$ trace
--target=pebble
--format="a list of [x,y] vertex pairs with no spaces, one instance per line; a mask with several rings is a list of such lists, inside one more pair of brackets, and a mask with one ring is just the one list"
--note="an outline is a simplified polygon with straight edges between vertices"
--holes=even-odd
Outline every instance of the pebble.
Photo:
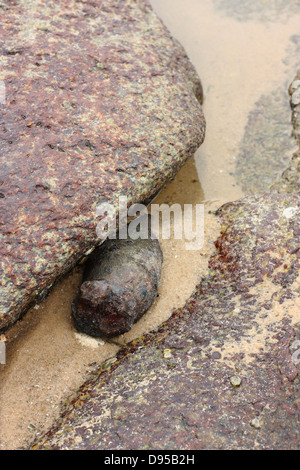
[[263,423],[260,419],[260,418],[257,417],[253,419],[252,420],[250,423],[251,426],[257,429],[260,429],[262,427]]
[[172,357],[172,353],[170,349],[165,349],[164,352],[164,358],[166,359],[170,359]]
[[233,376],[230,378],[230,382],[234,387],[238,387],[240,386],[242,381],[240,377],[238,376]]

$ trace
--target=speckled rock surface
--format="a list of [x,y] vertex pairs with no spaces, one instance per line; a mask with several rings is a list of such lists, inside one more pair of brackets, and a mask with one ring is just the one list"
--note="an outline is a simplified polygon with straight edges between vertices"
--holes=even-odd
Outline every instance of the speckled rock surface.
[[258,197],[248,197],[221,207],[217,213],[222,223],[222,231],[216,243],[216,254],[211,258],[209,275],[201,281],[194,294],[183,309],[178,310],[160,329],[130,344],[119,353],[118,357],[105,364],[80,389],[69,401],[58,425],[32,447],[36,449],[236,449],[298,449],[300,440],[299,414],[300,327],[299,280],[300,244],[300,198],[296,195],[266,193]]
[[261,96],[249,114],[248,120],[237,158],[237,162],[235,171],[235,175],[245,195],[263,194],[271,185],[277,181],[281,174],[287,167],[290,161],[290,157],[295,147],[294,140],[291,135],[291,115],[287,90],[280,87],[268,94]]
[[295,193],[300,194],[300,69],[289,86],[290,104],[292,111],[292,127],[293,125],[292,133],[298,144],[299,150],[294,153],[287,169],[283,173],[279,181],[272,186],[272,190],[282,193]]
[[169,180],[202,143],[205,130],[205,123],[200,104],[202,93],[201,83],[181,46],[175,42],[152,10],[147,0],[106,1],[46,0],[2,0],[0,7],[0,76],[2,93],[5,84],[6,97],[0,104],[0,150],[1,154],[0,181],[0,330],[4,330],[15,322],[37,296],[42,298],[54,282],[73,267],[78,261],[97,241],[95,207],[101,202],[107,201],[117,205],[119,195],[127,195],[129,204],[148,200]]

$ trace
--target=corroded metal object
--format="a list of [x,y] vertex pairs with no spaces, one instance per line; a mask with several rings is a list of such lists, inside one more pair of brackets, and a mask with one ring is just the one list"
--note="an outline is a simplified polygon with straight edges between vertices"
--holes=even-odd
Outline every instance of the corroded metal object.
[[123,240],[108,240],[94,251],[87,262],[79,295],[72,306],[72,313],[76,328],[81,332],[96,337],[113,337],[124,333],[130,330],[135,322],[145,313],[153,303],[158,295],[158,288],[161,272],[163,257],[159,241],[151,238],[134,240],[130,239]]
[[93,1],[63,0],[57,2],[41,0],[2,0],[0,10],[0,76],[1,86],[0,111],[0,331],[10,327],[32,303],[46,295],[52,284],[64,275],[98,242],[96,232],[96,207],[100,203],[106,202],[117,208],[119,195],[127,195],[129,205],[151,199],[197,149],[204,139],[205,122],[200,104],[202,93],[200,80],[182,48],[172,37],[154,13],[147,0],[97,0]]

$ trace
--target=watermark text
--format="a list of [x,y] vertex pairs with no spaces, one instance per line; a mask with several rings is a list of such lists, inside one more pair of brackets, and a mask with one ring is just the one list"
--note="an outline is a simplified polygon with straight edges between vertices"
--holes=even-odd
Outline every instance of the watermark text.
[[142,204],[135,204],[128,207],[126,195],[119,197],[119,204],[117,208],[112,204],[108,203],[99,204],[96,210],[96,214],[99,219],[96,230],[99,240],[112,239],[125,239],[130,238],[134,240],[139,239],[171,239],[184,240],[186,250],[198,250],[202,248],[204,243],[204,204],[198,204],[197,205],[187,204],[182,205],[178,204],[169,205],[167,204],[152,204],[148,207]]

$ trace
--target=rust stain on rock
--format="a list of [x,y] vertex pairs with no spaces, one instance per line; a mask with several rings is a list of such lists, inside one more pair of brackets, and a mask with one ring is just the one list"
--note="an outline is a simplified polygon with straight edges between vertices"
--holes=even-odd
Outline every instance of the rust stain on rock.
[[119,195],[127,195],[129,204],[151,199],[203,142],[205,130],[205,122],[200,104],[202,97],[201,83],[180,44],[173,40],[146,0],[106,1],[86,1],[64,0],[59,2],[39,0],[22,0],[13,2],[3,0],[0,7],[0,79],[5,86],[6,95],[0,106],[0,149],[1,153],[0,186],[0,330],[4,330],[14,323],[37,296],[43,297],[53,283],[73,267],[87,251],[97,243],[95,208],[101,202],[109,202],[117,206]]

